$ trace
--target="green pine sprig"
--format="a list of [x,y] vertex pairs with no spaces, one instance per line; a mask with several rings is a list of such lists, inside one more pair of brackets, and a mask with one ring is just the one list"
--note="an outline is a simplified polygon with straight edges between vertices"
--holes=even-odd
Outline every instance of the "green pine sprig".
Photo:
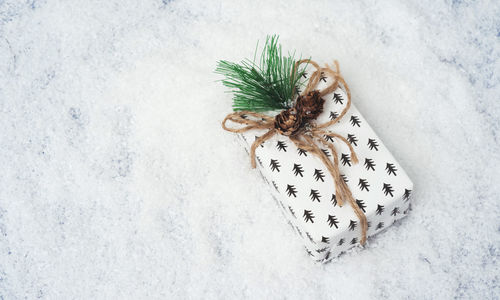
[[246,59],[239,64],[222,60],[218,62],[215,72],[226,77],[222,81],[223,85],[230,88],[233,95],[233,111],[247,110],[257,112],[288,109],[293,105],[295,91],[295,87],[299,87],[303,85],[301,78],[305,71],[306,66],[302,66],[297,70],[293,70],[295,63],[294,54],[282,55],[282,49],[278,42],[279,37],[275,35],[267,38],[259,62],[257,62]]

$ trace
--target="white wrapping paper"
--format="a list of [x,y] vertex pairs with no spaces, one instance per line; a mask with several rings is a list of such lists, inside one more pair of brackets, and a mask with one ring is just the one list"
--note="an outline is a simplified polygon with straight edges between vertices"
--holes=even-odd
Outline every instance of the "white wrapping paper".
[[[325,165],[314,155],[301,151],[285,136],[278,134],[256,149],[257,165],[265,181],[271,186],[272,194],[292,227],[304,241],[307,253],[317,262],[326,262],[353,247],[359,245],[361,233],[358,219],[350,205],[346,203],[341,207],[336,203],[334,182]],[[349,148],[340,140],[333,140],[339,156],[340,171],[358,204],[364,211],[368,221],[368,237],[372,236],[388,227],[408,213],[413,184],[401,167],[352,103],[348,113],[336,124],[327,129],[340,134],[348,139],[354,148],[359,160],[356,165],[351,162]],[[347,97],[344,91],[339,87],[335,92],[325,96],[324,112],[317,118],[317,124],[322,124],[339,114],[346,105]],[[265,129],[245,132],[239,136],[248,150],[257,137],[265,133]],[[320,90],[330,83],[328,78],[323,78],[318,86]],[[328,149],[324,149],[328,155],[332,155]]]

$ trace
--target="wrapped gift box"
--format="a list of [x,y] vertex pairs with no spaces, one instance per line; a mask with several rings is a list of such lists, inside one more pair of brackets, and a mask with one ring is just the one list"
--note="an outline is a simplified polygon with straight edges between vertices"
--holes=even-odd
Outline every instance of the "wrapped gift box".
[[[326,262],[353,247],[359,245],[361,233],[358,219],[348,202],[341,207],[337,204],[333,179],[320,159],[300,149],[287,137],[278,134],[257,148],[256,157],[259,169],[264,179],[271,187],[273,196],[293,228],[304,239],[306,251],[317,262]],[[327,129],[333,132],[338,133],[347,138],[354,148],[359,160],[358,164],[352,164],[349,148],[343,142],[331,139],[337,149],[342,177],[350,189],[358,205],[366,215],[368,222],[367,237],[372,236],[390,226],[408,213],[413,184],[407,175],[353,104],[347,114],[336,124]],[[321,124],[337,117],[347,103],[346,92],[340,87],[332,93],[325,96],[326,100],[322,114],[317,118],[316,123]],[[255,139],[267,131],[255,130],[238,134],[248,151]],[[323,77],[318,88],[320,90],[330,83],[329,78]],[[323,151],[331,158],[330,152],[326,147]]]

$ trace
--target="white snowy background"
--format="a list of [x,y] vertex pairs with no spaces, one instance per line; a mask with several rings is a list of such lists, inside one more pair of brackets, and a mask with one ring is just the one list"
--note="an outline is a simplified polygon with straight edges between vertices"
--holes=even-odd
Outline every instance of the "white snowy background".
[[[353,299],[381,298],[400,299],[499,298],[500,214],[500,5],[498,1],[285,1],[30,1],[0,1],[0,299],[109,299],[113,298],[218,299]],[[358,108],[414,181],[413,208],[409,217],[369,241],[367,248],[349,253],[326,265],[316,264],[307,255],[300,240],[285,221],[257,172],[251,169],[248,156],[232,134],[222,130],[219,123],[231,109],[231,97],[213,72],[217,59],[238,61],[253,54],[256,42],[273,33],[280,34],[283,46],[323,63],[338,59]]]

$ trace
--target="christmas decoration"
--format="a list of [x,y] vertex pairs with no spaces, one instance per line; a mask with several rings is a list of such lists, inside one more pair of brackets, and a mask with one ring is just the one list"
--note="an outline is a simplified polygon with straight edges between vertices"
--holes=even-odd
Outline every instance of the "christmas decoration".
[[[341,75],[337,61],[334,69],[328,65],[321,67],[310,59],[294,59],[293,55],[283,56],[277,36],[266,39],[260,61],[245,60],[239,64],[225,61],[219,61],[216,72],[225,76],[223,84],[232,89],[234,112],[228,115],[222,123],[224,129],[238,134],[250,155],[252,168],[256,167],[259,161],[259,169],[264,179],[272,188],[272,194],[293,228],[304,240],[307,253],[317,261],[324,262],[357,245],[365,245],[367,237],[377,233],[408,213],[410,196],[413,184],[352,103],[349,87]],[[228,126],[228,122],[236,123],[235,127]]]

